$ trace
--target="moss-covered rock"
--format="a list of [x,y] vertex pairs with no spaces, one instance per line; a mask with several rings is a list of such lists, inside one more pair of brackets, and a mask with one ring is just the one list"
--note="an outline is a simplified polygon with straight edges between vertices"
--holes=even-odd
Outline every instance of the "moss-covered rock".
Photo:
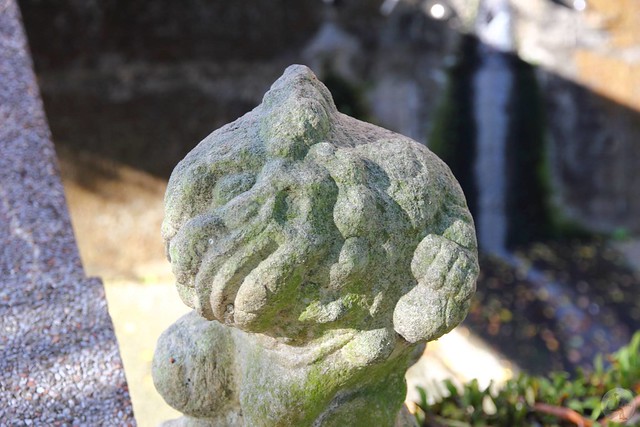
[[162,230],[181,298],[197,312],[182,319],[161,337],[154,363],[154,378],[159,391],[171,405],[190,416],[181,421],[189,425],[372,425],[391,425],[404,399],[403,375],[426,340],[433,340],[455,327],[466,315],[478,271],[475,231],[462,191],[447,166],[422,145],[410,139],[339,113],[326,87],[305,66],[292,66],[276,81],[258,108],[207,137],[174,169],[165,198],[166,215]]

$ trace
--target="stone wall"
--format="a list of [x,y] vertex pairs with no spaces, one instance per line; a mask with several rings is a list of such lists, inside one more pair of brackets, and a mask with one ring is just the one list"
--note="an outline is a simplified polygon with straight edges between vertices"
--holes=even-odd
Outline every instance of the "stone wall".
[[381,2],[357,1],[326,3],[319,0],[267,3],[256,1],[226,2],[137,2],[85,2],[63,1],[42,3],[35,0],[20,0],[55,141],[73,150],[84,150],[108,156],[167,178],[174,164],[200,139],[217,127],[238,117],[258,105],[269,85],[290,63],[308,64],[329,85],[334,94],[344,89],[347,99],[360,104],[360,116],[424,142],[431,129],[432,117],[446,80],[445,63],[453,53],[459,34],[443,22],[430,19],[417,2],[400,2],[389,15],[380,12]]
[[565,208],[569,217],[593,229],[606,232],[625,229],[636,233],[640,231],[640,146],[637,141],[640,137],[640,42],[640,1],[634,0],[617,1],[595,0],[587,2],[584,12],[561,6],[561,2],[512,0],[515,9],[518,52],[523,58],[537,65],[546,103],[550,157],[558,202]]
[[106,55],[120,57],[126,60],[143,60],[159,62],[173,62],[181,60],[214,59],[240,59],[271,58],[288,49],[299,47],[320,24],[322,2],[317,0],[302,0],[298,1],[274,0],[267,2],[256,0],[216,1],[187,0],[178,2],[172,1],[116,0],[92,1],[59,0],[53,1],[21,0],[19,3],[23,13],[36,63],[40,67],[64,67],[70,65],[97,65]]

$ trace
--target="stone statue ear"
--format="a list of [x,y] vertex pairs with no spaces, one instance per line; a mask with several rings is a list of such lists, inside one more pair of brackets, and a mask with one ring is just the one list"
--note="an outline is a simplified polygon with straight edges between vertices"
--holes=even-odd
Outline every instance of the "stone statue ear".
[[282,77],[276,81],[265,95],[261,106],[263,115],[261,120],[260,135],[265,143],[269,157],[302,158],[312,145],[326,140],[331,127],[332,117],[337,111],[330,93],[327,89],[306,66],[294,65],[287,68]]
[[450,240],[431,233],[425,237],[416,248],[411,265],[411,271],[416,281],[414,288],[400,298],[394,310],[393,316],[394,330],[409,342],[430,341],[438,338],[448,332],[464,319],[468,310],[470,298],[475,288],[475,281],[477,274],[477,263],[467,250]]
[[421,341],[431,341],[440,337],[449,331],[446,320],[447,302],[446,297],[439,292],[419,284],[406,294],[401,297],[395,307],[393,317],[394,329],[399,334],[407,341],[411,343],[415,343]]

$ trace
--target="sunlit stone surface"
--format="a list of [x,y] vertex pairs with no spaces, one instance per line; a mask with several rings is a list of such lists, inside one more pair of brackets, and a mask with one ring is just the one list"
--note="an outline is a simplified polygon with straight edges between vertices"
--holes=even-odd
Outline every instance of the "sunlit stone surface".
[[154,384],[168,403],[186,415],[174,425],[284,426],[325,425],[392,425],[405,397],[404,373],[420,354],[426,341],[436,339],[456,326],[466,315],[478,272],[475,230],[461,190],[448,168],[424,146],[410,139],[337,112],[329,92],[307,67],[292,66],[277,80],[256,109],[207,136],[174,170],[166,194],[163,233],[180,296],[194,311],[177,321],[160,338],[154,360]]

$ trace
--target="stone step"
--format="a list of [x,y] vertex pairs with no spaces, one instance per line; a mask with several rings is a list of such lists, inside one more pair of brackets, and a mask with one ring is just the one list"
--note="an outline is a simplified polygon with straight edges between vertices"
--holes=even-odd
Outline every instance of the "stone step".
[[101,281],[86,277],[82,268],[68,213],[49,130],[43,110],[19,13],[15,0],[0,0],[0,424],[13,426],[32,425],[107,425],[112,426],[135,425],[126,380]]

